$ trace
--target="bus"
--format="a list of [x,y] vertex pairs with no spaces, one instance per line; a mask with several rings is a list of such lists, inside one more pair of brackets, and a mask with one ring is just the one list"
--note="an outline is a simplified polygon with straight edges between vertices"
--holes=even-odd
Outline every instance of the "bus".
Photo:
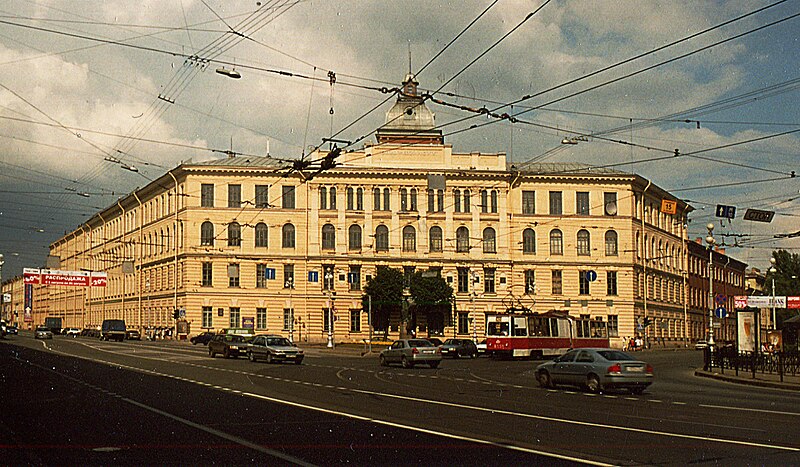
[[486,315],[487,353],[499,357],[530,357],[540,359],[546,356],[555,356],[560,355],[573,348],[584,347],[609,347],[607,324],[603,321],[580,318],[576,318],[564,312],[551,311],[546,313],[510,314],[511,313],[490,314]]

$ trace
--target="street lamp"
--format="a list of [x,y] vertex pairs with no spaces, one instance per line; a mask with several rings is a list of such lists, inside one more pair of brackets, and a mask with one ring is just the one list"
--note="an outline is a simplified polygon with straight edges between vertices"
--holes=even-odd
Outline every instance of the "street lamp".
[[777,271],[775,267],[776,263],[776,258],[771,256],[770,260],[771,266],[769,272],[771,276],[772,298],[772,329],[775,330],[777,329],[776,322],[776,307],[775,302],[776,298],[775,293],[775,275]]
[[[477,293],[476,288],[479,280],[478,277],[479,277],[477,273],[473,273],[473,284],[471,296],[472,311],[472,315],[473,341],[477,343],[477,322],[475,306],[475,301]],[[510,324],[509,331],[511,328]]]
[[334,316],[333,309],[333,294],[332,287],[334,276],[332,271],[327,271],[324,275],[325,284],[326,288],[325,293],[327,297],[328,328],[327,344],[326,347],[330,349],[334,348],[333,337]]
[[715,239],[713,235],[714,224],[710,222],[707,226],[708,234],[705,241],[708,243],[709,255],[708,273],[709,277],[709,332],[708,345],[712,350],[715,344],[714,339],[713,323],[714,311],[713,277],[713,247],[715,243]]
[[289,276],[285,281],[285,288],[288,288],[290,293],[289,302],[289,338],[290,342],[294,342],[293,338],[294,322],[294,313],[292,300],[293,284],[293,277]]

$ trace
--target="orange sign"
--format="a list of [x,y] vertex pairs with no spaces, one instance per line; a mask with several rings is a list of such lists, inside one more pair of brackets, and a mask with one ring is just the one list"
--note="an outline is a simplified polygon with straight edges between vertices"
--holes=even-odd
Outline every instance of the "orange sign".
[[672,215],[676,214],[677,210],[677,203],[676,201],[666,200],[662,200],[661,207],[661,212],[667,214],[672,214]]

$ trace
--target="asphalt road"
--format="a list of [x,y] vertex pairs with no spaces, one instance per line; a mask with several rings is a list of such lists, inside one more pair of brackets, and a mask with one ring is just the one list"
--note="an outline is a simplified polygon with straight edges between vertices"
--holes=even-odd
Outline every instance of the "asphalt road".
[[596,395],[572,389],[539,389],[533,377],[534,361],[497,361],[488,358],[447,360],[437,369],[380,367],[376,357],[334,354],[324,349],[310,349],[304,365],[253,363],[243,359],[208,358],[204,348],[175,343],[133,342],[101,342],[95,339],[58,337],[42,343],[22,334],[0,341],[0,389],[5,399],[0,444],[1,464],[155,464],[220,463],[317,464],[486,465],[539,464],[679,465],[709,463],[720,465],[789,465],[800,460],[800,393],[744,386],[693,377],[693,370],[702,363],[699,351],[649,352],[638,355],[656,367],[656,383],[639,397],[620,391]]

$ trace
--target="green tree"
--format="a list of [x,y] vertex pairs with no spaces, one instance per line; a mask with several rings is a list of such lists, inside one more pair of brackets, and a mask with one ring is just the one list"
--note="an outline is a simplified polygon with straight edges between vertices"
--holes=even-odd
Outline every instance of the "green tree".
[[[800,254],[789,253],[785,250],[775,250],[772,255],[775,260],[774,266],[775,272],[770,271],[771,268],[767,270],[766,277],[765,288],[764,292],[768,295],[772,295],[772,281],[774,278],[775,290],[775,296],[795,296],[800,295]],[[795,315],[798,310],[782,309],[777,309],[776,311],[778,326],[780,329],[782,321]]]
[[416,323],[417,314],[425,314],[428,318],[428,326],[430,327],[433,321],[431,318],[436,314],[441,314],[445,319],[445,323],[451,322],[451,314],[453,295],[453,289],[440,275],[429,271],[417,271],[410,277],[409,291],[413,305],[411,308],[411,322]]
[[369,310],[369,297],[371,297],[372,309],[372,322],[374,330],[383,331],[384,337],[388,336],[390,319],[392,315],[399,315],[402,306],[404,281],[402,270],[385,267],[379,267],[375,276],[370,279],[365,286],[364,290],[365,294],[362,297],[362,304],[365,311]]

